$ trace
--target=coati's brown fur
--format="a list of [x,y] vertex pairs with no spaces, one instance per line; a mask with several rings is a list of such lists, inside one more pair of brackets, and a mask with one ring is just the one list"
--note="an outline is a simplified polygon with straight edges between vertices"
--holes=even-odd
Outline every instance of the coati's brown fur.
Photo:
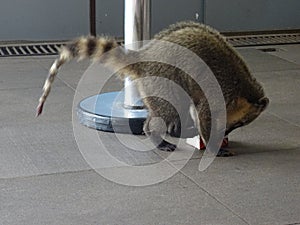
[[[262,86],[256,80],[250,73],[248,68],[241,57],[217,31],[205,25],[193,22],[181,22],[170,26],[153,37],[153,39],[175,43],[192,51],[200,57],[210,68],[213,72],[222,90],[225,99],[227,115],[226,134],[236,128],[247,124],[254,120],[266,107],[269,101],[265,96]],[[44,87],[44,92],[40,99],[37,111],[37,115],[41,114],[44,103],[50,91],[51,85],[58,70],[62,64],[76,57],[81,58],[91,58],[99,61],[109,67],[122,67],[120,73],[121,77],[126,74],[133,79],[141,78],[149,76],[156,76],[169,79],[179,84],[192,99],[195,105],[200,123],[199,134],[200,132],[205,142],[208,141],[211,127],[210,118],[210,111],[205,97],[202,91],[195,81],[182,71],[170,65],[157,62],[139,62],[131,65],[127,65],[128,59],[137,59],[148,54],[155,55],[168,55],[168,53],[164,52],[157,46],[151,42],[139,51],[133,51],[117,48],[118,44],[114,39],[108,38],[83,37],[62,48],[59,59],[55,61],[50,70],[49,76],[46,81]],[[160,117],[164,120],[168,133],[177,132],[180,127],[180,120],[178,114],[172,105],[165,100],[155,97],[150,97],[147,95],[164,89],[163,83],[161,87],[151,85],[151,83],[138,83],[138,88],[143,96],[148,96],[143,99],[145,105],[149,110],[149,114],[144,126],[144,130],[151,138],[160,149],[172,151],[177,147],[162,139],[161,136],[165,131],[159,123],[155,124],[152,119],[154,117]],[[180,109],[188,113],[189,109],[185,106]]]

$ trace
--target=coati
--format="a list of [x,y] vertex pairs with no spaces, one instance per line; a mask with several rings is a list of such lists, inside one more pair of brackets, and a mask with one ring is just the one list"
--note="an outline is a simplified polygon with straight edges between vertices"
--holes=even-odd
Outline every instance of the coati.
[[[155,35],[153,39],[169,42],[182,46],[190,50],[196,54],[207,64],[214,74],[220,86],[223,93],[226,105],[227,118],[226,127],[226,135],[236,128],[246,125],[253,121],[267,107],[269,100],[265,95],[262,87],[251,74],[246,64],[242,58],[225,39],[220,33],[209,26],[189,21],[175,24]],[[199,85],[187,74],[169,65],[153,61],[149,62],[138,62],[133,64],[127,65],[128,59],[133,58],[137,58],[149,54],[163,55],[166,53],[154,44],[150,43],[138,51],[132,51],[119,48],[116,40],[106,37],[82,37],[63,47],[62,48],[58,59],[53,63],[43,88],[43,93],[39,100],[39,104],[37,108],[37,116],[42,113],[43,106],[59,68],[66,62],[76,57],[80,58],[89,58],[98,60],[106,66],[113,68],[117,66],[123,68],[119,72],[121,79],[127,74],[133,80],[144,77],[155,76],[165,78],[173,81],[180,85],[192,100],[195,106],[201,127],[197,126],[199,132],[206,143],[209,139],[211,125],[210,116],[210,110],[205,97]],[[147,96],[142,100],[150,112],[144,124],[144,131],[159,149],[167,151],[172,151],[176,149],[176,145],[169,143],[161,137],[165,132],[172,133],[179,133],[183,122],[184,121],[180,121],[178,114],[173,106],[165,100],[158,97]],[[154,90],[158,91],[163,90],[173,96],[172,90],[168,90],[161,84],[159,88],[150,83],[146,84],[138,83],[138,88],[139,92],[149,94]],[[154,122],[153,117],[159,117],[164,120],[166,127],[161,126],[161,122]],[[180,110],[184,111],[188,114],[188,106],[182,106]],[[228,155],[226,151],[222,151],[219,155]]]

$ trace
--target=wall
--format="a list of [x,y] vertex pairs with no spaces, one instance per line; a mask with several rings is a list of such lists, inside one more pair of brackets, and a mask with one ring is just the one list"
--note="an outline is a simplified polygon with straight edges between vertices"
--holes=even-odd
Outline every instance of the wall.
[[89,29],[88,15],[89,11],[87,1],[83,0],[2,0],[0,4],[0,40],[54,40],[67,39],[86,33],[88,33]]
[[124,29],[123,30],[124,5],[124,0],[96,0],[96,29],[98,34],[111,35],[117,37],[123,37],[123,33]]
[[253,31],[276,30],[296,29],[300,29],[300,0],[225,0],[205,0],[205,23],[209,24],[222,31]]
[[[204,14],[203,1],[201,0],[152,0],[152,10],[151,14],[152,18],[152,33],[154,34],[169,25],[178,21],[187,20],[191,20],[196,21],[203,22]],[[196,14],[199,14],[197,19]]]
[[[206,23],[222,31],[255,31],[281,29],[300,29],[300,0],[201,0],[151,0],[152,20],[152,35],[172,23],[182,20],[193,20]],[[72,38],[89,33],[89,0],[3,0],[0,4],[0,41],[11,40],[63,40]],[[119,37],[123,37],[123,16],[124,0],[96,0],[97,6],[96,10],[97,14],[96,23],[97,33]]]
[[[169,25],[178,21],[185,20],[196,20],[196,13],[200,14],[198,20],[202,22],[203,20],[203,11],[202,0],[188,0],[190,4],[186,5],[186,0],[151,0],[151,33],[154,34]],[[98,34],[106,34],[113,35],[118,37],[122,37],[124,29],[123,30],[124,4],[124,0],[97,0],[97,14],[96,25]]]

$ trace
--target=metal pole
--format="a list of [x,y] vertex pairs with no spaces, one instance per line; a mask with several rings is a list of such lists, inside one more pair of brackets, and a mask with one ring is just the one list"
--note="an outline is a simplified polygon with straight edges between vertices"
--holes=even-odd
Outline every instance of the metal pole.
[[[130,45],[130,50],[137,50],[141,47],[139,43],[135,43],[143,40],[150,40],[150,0],[125,0],[125,7],[124,30],[124,41],[126,46]],[[137,90],[132,84],[132,81],[126,77],[124,87],[125,85],[125,93],[124,106],[128,108],[143,108],[143,103]]]
[[[103,131],[127,133],[140,134],[143,132],[143,124],[148,114],[148,110],[144,108],[144,106],[136,87],[132,86],[133,82],[129,79],[125,80],[124,92],[113,92],[103,93],[85,98],[78,104],[77,113],[80,123],[92,128]],[[150,0],[125,0],[125,8],[124,29],[125,45],[129,45],[131,50],[137,50],[140,46],[135,42],[150,39]],[[91,7],[96,3],[91,1]],[[95,26],[92,30],[95,32]]]
[[92,36],[96,36],[96,1],[94,0],[90,0],[90,5],[89,3],[90,7],[90,33]]

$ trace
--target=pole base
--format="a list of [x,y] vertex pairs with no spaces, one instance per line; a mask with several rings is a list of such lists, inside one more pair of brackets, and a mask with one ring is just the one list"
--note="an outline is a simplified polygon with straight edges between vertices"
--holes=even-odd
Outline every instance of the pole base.
[[88,127],[102,131],[122,133],[143,134],[143,124],[147,117],[148,113],[147,109],[136,109],[124,108],[124,92],[110,92],[108,93],[104,93],[88,97],[84,99],[78,104],[77,113],[80,123]]
[[[146,119],[148,114],[148,110],[144,109],[128,108],[124,107],[124,92],[111,92],[107,93],[104,93],[88,97],[84,99],[78,104],[77,113],[80,123],[86,126],[97,130],[109,132],[138,134],[143,134],[143,124]],[[199,134],[197,130],[193,125],[193,121],[190,118],[190,125],[186,127],[181,130],[181,138],[188,138],[193,137]],[[175,135],[172,137],[179,137],[180,133],[179,136]]]

